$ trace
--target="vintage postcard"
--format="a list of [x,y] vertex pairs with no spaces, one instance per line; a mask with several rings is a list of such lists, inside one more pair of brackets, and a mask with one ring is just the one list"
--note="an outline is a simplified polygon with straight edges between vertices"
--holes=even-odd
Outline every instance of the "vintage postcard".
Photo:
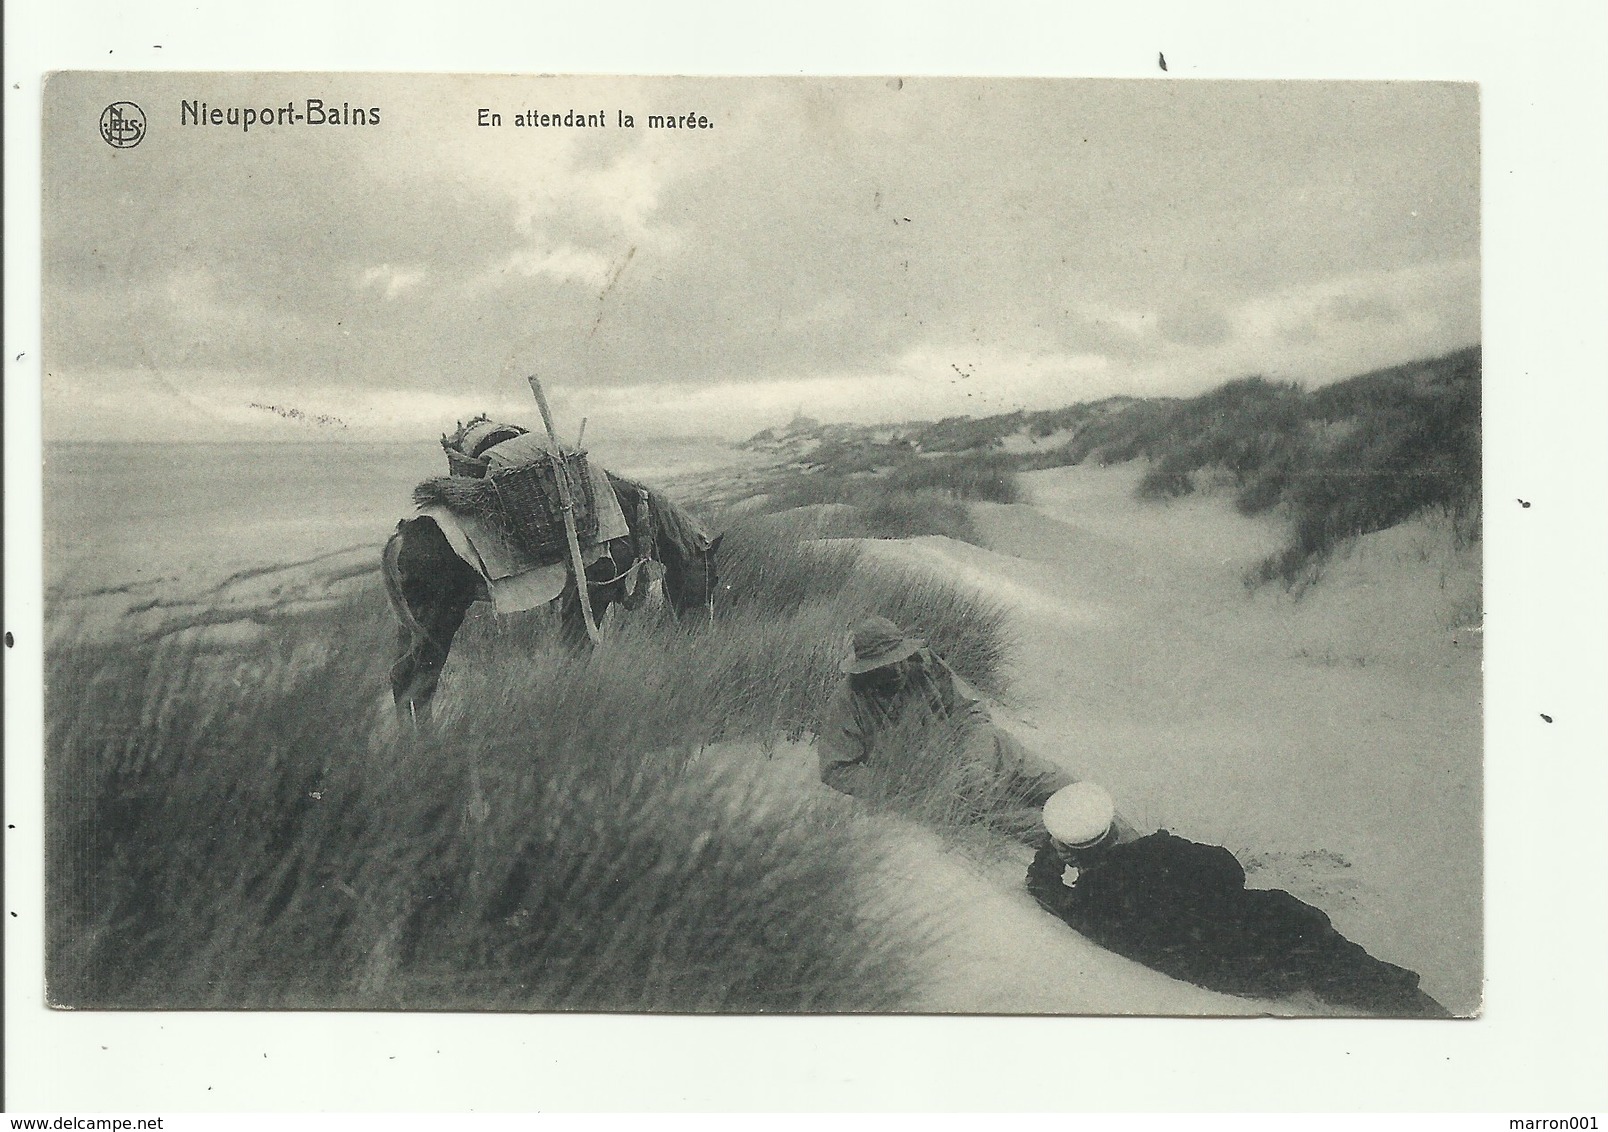
[[270,1010],[1230,1016],[1473,1017],[1483,1008],[1480,96],[1475,84],[946,78],[587,78],[410,74],[67,72],[48,77],[43,110],[46,1002],[71,1010]]

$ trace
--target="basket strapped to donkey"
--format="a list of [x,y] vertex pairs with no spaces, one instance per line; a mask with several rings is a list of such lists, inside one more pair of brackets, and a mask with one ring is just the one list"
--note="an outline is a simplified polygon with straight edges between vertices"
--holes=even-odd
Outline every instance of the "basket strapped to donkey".
[[534,564],[549,565],[567,560],[568,548],[562,490],[558,477],[563,475],[570,499],[576,536],[584,546],[596,543],[599,530],[599,508],[586,451],[577,449],[532,449],[514,466],[498,467],[474,449],[480,433],[490,431],[494,442],[527,434],[514,426],[493,426],[483,418],[476,418],[451,437],[441,438],[451,475],[426,481],[415,490],[415,500],[422,505],[442,505],[455,512],[470,515],[489,525],[528,555]]
[[592,545],[598,538],[598,509],[585,451],[562,453],[549,453],[546,458],[507,469],[492,470],[486,477],[495,501],[489,512],[499,529],[508,534],[538,562],[545,564],[564,561],[568,552],[562,495],[557,477],[564,476],[569,486],[576,535],[582,545]]

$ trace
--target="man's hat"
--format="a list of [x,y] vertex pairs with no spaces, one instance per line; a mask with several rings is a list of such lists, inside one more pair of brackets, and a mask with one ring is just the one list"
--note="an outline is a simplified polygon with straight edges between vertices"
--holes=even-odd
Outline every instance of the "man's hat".
[[919,638],[907,638],[893,622],[884,617],[872,616],[863,620],[854,627],[851,637],[851,653],[840,662],[840,670],[847,674],[863,673],[904,660],[926,646],[926,641]]
[[1087,782],[1077,782],[1060,789],[1046,801],[1043,811],[1043,823],[1053,839],[1070,849],[1085,849],[1093,847],[1107,834],[1115,818],[1114,802],[1110,794],[1098,785]]

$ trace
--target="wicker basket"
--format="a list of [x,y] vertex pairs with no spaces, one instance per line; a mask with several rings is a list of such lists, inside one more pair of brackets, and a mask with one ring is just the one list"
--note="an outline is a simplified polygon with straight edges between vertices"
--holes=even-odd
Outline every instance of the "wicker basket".
[[555,476],[563,474],[568,478],[578,541],[583,545],[595,544],[599,527],[599,517],[585,454],[576,452],[490,473],[489,480],[497,497],[496,514],[498,526],[537,562],[548,564],[567,560],[568,550],[563,511]]
[[460,450],[450,446],[444,440],[443,445],[446,455],[450,475],[483,478],[490,463],[484,458],[470,457]]

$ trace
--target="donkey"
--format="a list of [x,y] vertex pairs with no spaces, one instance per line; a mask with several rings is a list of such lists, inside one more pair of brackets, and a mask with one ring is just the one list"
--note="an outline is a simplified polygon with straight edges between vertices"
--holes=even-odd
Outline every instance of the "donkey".
[[[474,602],[491,600],[484,578],[455,552],[433,518],[422,516],[402,520],[384,547],[382,569],[391,606],[399,621],[398,658],[390,670],[392,695],[402,719],[415,725],[429,721],[431,702],[454,637]],[[596,623],[614,602],[629,610],[640,604],[653,563],[662,566],[664,595],[672,609],[683,618],[703,609],[711,616],[718,583],[716,557],[722,535],[711,535],[694,516],[655,490],[610,472],[606,475],[625,516],[631,534],[603,543],[603,555],[585,568],[585,594]],[[578,646],[588,642],[579,589],[572,571],[560,598],[564,636]]]

